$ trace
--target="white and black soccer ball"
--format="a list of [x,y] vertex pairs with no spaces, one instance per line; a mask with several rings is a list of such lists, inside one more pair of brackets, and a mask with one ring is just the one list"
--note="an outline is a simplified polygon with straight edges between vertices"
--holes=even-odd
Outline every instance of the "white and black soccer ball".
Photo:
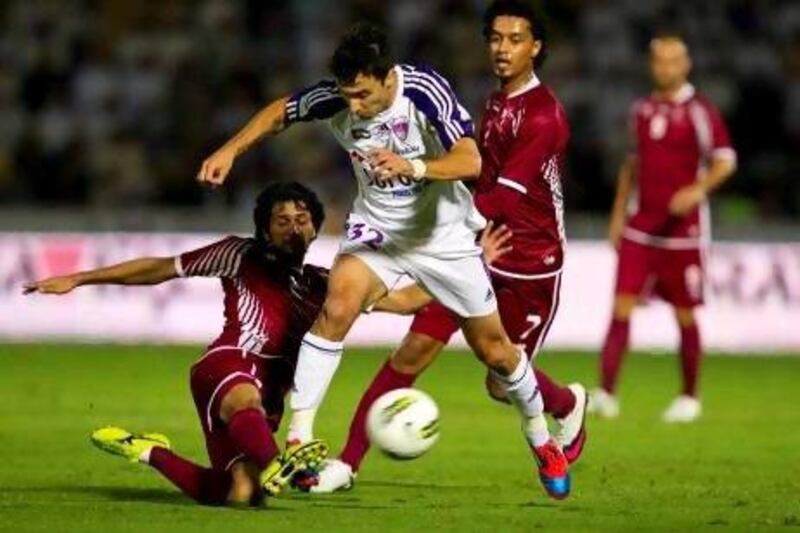
[[368,435],[371,442],[387,455],[396,459],[412,459],[420,456],[427,452],[439,438],[439,408],[428,394],[416,389],[404,388],[391,391],[378,398],[371,407],[368,413],[366,422]]

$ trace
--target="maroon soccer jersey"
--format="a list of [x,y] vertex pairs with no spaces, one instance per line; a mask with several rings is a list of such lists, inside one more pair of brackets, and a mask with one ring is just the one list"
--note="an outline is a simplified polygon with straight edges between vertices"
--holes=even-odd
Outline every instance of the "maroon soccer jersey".
[[475,202],[481,213],[488,218],[508,226],[513,232],[512,242],[513,250],[496,261],[491,268],[498,273],[527,277],[556,272],[562,267],[565,243],[561,178],[569,133],[569,127],[565,112],[553,93],[534,77],[526,86],[509,95],[501,92],[494,93],[487,102],[480,128],[480,149],[483,161],[481,174],[476,187]]
[[328,270],[310,265],[293,270],[257,251],[254,240],[231,236],[208,246],[180,255],[176,260],[176,269],[181,276],[220,277],[224,293],[224,325],[222,333],[209,347],[232,346],[260,355],[280,356],[288,359],[294,364],[301,339],[316,318],[326,295]]
[[682,217],[670,215],[668,207],[671,199],[680,188],[695,183],[712,157],[735,157],[724,121],[713,104],[687,83],[671,101],[653,96],[641,99],[634,103],[631,110],[631,132],[635,162],[634,170],[638,186],[637,205],[625,228],[624,237],[639,243],[671,248],[698,248],[708,231],[706,216],[707,206],[703,205]]

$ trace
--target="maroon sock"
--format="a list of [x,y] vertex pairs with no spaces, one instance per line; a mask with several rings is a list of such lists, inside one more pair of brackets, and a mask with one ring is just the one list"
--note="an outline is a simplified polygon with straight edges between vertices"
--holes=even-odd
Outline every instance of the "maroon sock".
[[379,371],[368,388],[363,395],[358,405],[351,423],[347,442],[340,456],[341,460],[351,466],[353,471],[357,471],[369,448],[369,443],[365,422],[368,411],[374,401],[383,394],[392,390],[412,386],[417,375],[405,374],[397,371],[392,368],[388,360]]
[[690,326],[680,328],[680,333],[681,343],[680,347],[681,365],[683,377],[683,394],[690,396],[695,397],[697,392],[697,384],[700,362],[702,354],[699,331],[697,325],[695,324]]
[[613,394],[615,389],[618,376],[622,361],[627,350],[630,329],[628,320],[623,320],[613,319],[610,325],[603,348],[600,363],[601,381],[601,385],[608,393]]
[[185,494],[199,503],[206,505],[222,505],[226,503],[231,485],[231,477],[229,472],[202,467],[180,456],[165,448],[155,446],[150,453],[149,464],[163,475]]
[[241,452],[261,469],[265,468],[278,453],[278,447],[264,415],[259,409],[251,408],[235,412],[226,425],[228,434]]
[[568,414],[574,409],[576,398],[569,388],[561,386],[552,380],[549,376],[539,369],[534,369],[535,376],[543,399],[545,412],[557,418],[562,418]]

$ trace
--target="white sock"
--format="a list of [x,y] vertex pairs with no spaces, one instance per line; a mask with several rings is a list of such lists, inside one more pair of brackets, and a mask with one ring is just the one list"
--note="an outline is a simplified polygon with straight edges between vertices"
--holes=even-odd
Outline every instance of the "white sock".
[[543,415],[544,405],[533,370],[526,357],[520,356],[519,362],[514,370],[510,375],[506,376],[493,372],[498,381],[505,387],[508,398],[520,413],[523,418],[523,428],[528,441],[537,447],[543,445],[549,440],[550,436],[546,420]]
[[313,438],[313,426],[315,414],[325,395],[339,364],[344,343],[326,340],[309,332],[302,338],[294,379],[294,387],[290,402],[291,408],[293,412],[287,437],[289,441],[296,440],[307,442]]

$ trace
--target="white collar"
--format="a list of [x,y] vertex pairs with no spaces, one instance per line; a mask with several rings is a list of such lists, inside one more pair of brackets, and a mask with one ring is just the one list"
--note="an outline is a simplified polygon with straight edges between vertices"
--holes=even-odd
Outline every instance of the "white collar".
[[511,93],[507,95],[507,98],[512,98],[518,96],[535,88],[542,84],[534,72],[531,72],[531,78],[521,87]]
[[687,82],[670,98],[670,101],[677,104],[684,104],[694,96],[696,91],[692,84]]

